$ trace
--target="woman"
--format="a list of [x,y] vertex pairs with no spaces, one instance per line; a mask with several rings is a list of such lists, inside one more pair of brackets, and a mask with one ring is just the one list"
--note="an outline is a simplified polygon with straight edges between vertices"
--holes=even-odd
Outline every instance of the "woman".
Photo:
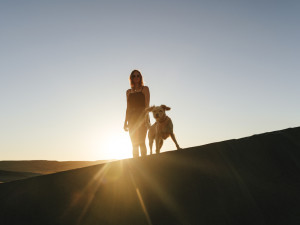
[[148,86],[144,86],[142,74],[137,70],[133,70],[130,75],[130,81],[131,89],[128,89],[126,93],[127,99],[127,104],[126,115],[124,125],[124,130],[129,132],[132,144],[133,150],[133,157],[135,158],[139,157],[139,148],[142,157],[147,155],[147,151],[145,143],[145,140],[147,132],[147,125],[145,117],[145,108],[149,107],[150,98],[150,94]]

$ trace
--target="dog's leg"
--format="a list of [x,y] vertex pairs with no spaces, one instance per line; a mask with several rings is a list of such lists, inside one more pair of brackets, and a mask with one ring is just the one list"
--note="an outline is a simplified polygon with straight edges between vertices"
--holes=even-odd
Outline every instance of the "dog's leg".
[[177,149],[181,149],[177,142],[176,138],[175,137],[174,133],[171,133],[171,137],[176,146]]
[[163,139],[161,139],[159,145],[159,154],[160,152],[160,151],[162,147],[163,143]]
[[152,151],[153,143],[154,139],[153,138],[149,138],[149,135],[148,137],[149,141],[150,155],[152,155]]
[[152,152],[153,147],[153,143],[155,139],[156,127],[156,123],[152,125],[149,130],[148,133],[149,146],[150,150],[150,155],[152,155],[153,151]]
[[163,144],[163,139],[156,139],[156,154],[159,154],[162,146]]
[[156,154],[159,154],[160,153],[159,142],[160,144],[160,140],[157,136],[155,139],[156,148],[155,151],[156,149]]

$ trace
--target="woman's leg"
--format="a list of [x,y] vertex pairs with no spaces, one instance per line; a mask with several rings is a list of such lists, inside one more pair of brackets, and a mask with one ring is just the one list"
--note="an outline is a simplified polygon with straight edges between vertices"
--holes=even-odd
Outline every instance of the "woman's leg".
[[134,158],[138,158],[139,156],[139,146],[137,145],[133,145],[133,151],[132,149],[133,157]]
[[140,145],[140,149],[141,155],[142,157],[147,155],[147,149],[145,143],[141,144]]
[[139,147],[140,149],[141,155],[142,157],[147,155],[147,149],[145,143],[146,136],[147,132],[147,128],[144,120],[143,119],[139,119],[129,130],[129,132],[133,148],[133,158],[135,158],[139,157]]
[[139,156],[139,151],[138,136],[138,131],[137,133],[136,129],[129,129],[129,132],[131,140],[132,146],[132,150],[133,158],[138,158]]
[[147,155],[147,150],[145,142],[147,131],[146,125],[145,127],[144,124],[142,124],[139,130],[139,143],[141,155],[142,157]]

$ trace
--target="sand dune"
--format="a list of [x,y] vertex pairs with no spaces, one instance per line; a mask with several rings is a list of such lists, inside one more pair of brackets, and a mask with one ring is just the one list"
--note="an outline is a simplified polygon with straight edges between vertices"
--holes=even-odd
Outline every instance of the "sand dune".
[[30,178],[28,177],[33,177],[41,175],[41,174],[36,173],[22,172],[18,172],[8,171],[0,170],[0,183],[2,183],[16,180]]
[[80,224],[85,225],[104,224],[112,224],[141,225],[145,224],[162,225],[171,224],[220,225],[224,224],[235,225],[258,225],[269,224],[296,225],[300,224],[300,127],[262,134],[236,140],[232,140],[155,155],[139,159],[129,159],[68,171],[6,183],[0,185],[0,216],[2,225],[11,224],[52,224]]
[[37,160],[29,160],[27,161],[0,161],[0,170],[10,171],[21,172],[27,172],[45,174],[54,173],[62,171],[85,167],[88,166],[95,165],[107,162],[110,160],[87,161],[59,161]]

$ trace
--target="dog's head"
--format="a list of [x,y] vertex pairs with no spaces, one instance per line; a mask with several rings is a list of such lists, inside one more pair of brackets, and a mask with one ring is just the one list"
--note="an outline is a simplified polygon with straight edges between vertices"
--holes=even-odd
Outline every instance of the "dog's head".
[[153,106],[146,109],[146,112],[151,112],[153,113],[153,117],[157,120],[163,119],[166,116],[165,111],[167,111],[171,109],[172,108],[165,106],[167,105],[162,105],[158,106]]

